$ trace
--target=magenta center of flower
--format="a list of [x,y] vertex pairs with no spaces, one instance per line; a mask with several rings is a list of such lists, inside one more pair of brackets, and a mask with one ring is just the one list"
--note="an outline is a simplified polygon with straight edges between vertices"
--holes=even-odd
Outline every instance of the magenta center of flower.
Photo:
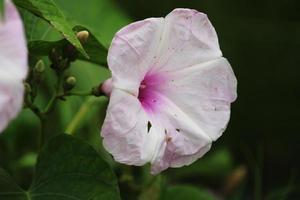
[[146,75],[143,80],[140,84],[138,98],[142,105],[144,109],[148,112],[152,112],[156,111],[158,107],[162,104],[162,100],[161,96],[163,85],[165,81],[165,80],[162,75],[156,74],[146,74]]

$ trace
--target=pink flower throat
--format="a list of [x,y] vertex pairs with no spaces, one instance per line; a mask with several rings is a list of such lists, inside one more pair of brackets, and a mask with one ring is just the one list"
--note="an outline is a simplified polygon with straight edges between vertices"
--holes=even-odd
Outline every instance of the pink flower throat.
[[142,82],[140,84],[138,98],[144,109],[148,112],[152,112],[156,111],[158,106],[162,104],[162,93],[163,87],[165,83],[165,79],[162,75],[158,74],[151,74],[147,73],[144,78]]

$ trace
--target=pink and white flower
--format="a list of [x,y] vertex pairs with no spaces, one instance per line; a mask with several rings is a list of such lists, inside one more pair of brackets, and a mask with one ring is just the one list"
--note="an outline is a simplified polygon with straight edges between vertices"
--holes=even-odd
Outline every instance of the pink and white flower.
[[102,134],[104,146],[113,156],[116,161],[130,165],[140,166],[151,162],[151,173],[156,174],[170,167],[179,167],[190,164],[205,154],[211,148],[211,143],[221,136],[225,129],[230,117],[230,104],[237,98],[236,89],[237,81],[229,63],[222,55],[215,30],[205,14],[189,9],[175,9],[164,18],[150,18],[130,24],[116,33],[109,50],[108,59],[108,64],[112,74],[112,91],[108,91],[110,79],[103,86],[106,93],[110,93],[110,100],[105,121],[102,130]]
[[2,20],[0,20],[0,133],[4,130],[10,121],[15,118],[21,109],[23,104],[23,99],[24,89],[22,81],[24,80],[27,74],[28,67],[27,62],[27,50],[23,27],[21,19],[17,10],[13,4],[10,0],[5,0],[5,11],[4,16]]

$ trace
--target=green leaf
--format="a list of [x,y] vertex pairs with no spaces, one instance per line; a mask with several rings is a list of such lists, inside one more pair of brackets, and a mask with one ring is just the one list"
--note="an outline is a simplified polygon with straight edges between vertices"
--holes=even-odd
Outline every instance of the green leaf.
[[26,192],[23,191],[14,181],[4,169],[0,168],[0,199],[11,200],[26,200]]
[[91,31],[86,28],[82,26],[78,25],[73,28],[73,30],[77,32],[81,31],[86,30],[90,33],[89,37],[86,43],[83,44],[83,46],[90,58],[88,59],[82,55],[80,55],[80,58],[87,61],[93,62],[100,65],[105,66],[107,65],[107,57],[108,49],[103,45],[98,40],[91,32]]
[[4,8],[4,0],[0,0],[0,20],[4,19],[3,18]]
[[120,198],[117,180],[113,172],[109,166],[98,154],[91,146],[71,136],[63,134],[52,138],[42,150],[38,158],[36,168],[36,172],[33,183],[28,192],[25,192],[15,184],[9,176],[2,170],[0,170],[0,199],[14,200],[18,198],[20,200],[26,199],[31,200],[68,200],[72,199],[81,200],[119,200]]
[[72,3],[71,4],[72,0],[54,0],[55,2],[63,12],[66,17],[68,22],[74,26],[78,24],[82,25],[87,28],[88,28],[93,32],[97,39],[107,46],[109,46],[114,35],[117,31],[126,25],[133,21],[127,14],[124,9],[120,8],[116,1],[108,0],[88,0],[88,4],[86,0],[76,0],[76,3]]
[[160,199],[161,200],[213,200],[217,199],[208,192],[195,187],[189,186],[185,186],[181,185],[183,186],[172,186],[166,189],[165,193],[164,194]]
[[[90,31],[82,26],[77,25],[72,29],[76,32],[78,32],[83,30],[87,30],[90,33],[87,42],[83,44],[83,47],[87,53],[89,57],[89,58],[85,57],[84,55],[80,54],[79,59],[84,60],[104,66],[108,65],[107,64],[106,59],[108,51],[97,39]],[[43,41],[39,40],[35,41],[30,41],[28,45],[30,52],[35,55],[40,56],[48,55],[53,48],[60,49],[62,49],[68,42],[64,39],[57,41]]]
[[27,10],[48,22],[67,39],[71,44],[77,48],[79,52],[81,52],[84,56],[88,58],[88,56],[84,50],[80,42],[72,30],[70,25],[67,22],[65,17],[61,11],[52,0],[14,0],[15,4],[18,6]]

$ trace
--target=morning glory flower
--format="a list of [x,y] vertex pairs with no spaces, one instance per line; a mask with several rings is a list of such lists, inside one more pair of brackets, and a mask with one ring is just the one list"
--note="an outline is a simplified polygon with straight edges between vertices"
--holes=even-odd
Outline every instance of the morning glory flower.
[[27,53],[26,42],[24,34],[22,22],[20,17],[15,7],[11,1],[7,0],[4,3],[5,9],[3,18],[0,21],[0,132],[2,132],[7,126],[10,121],[15,118],[21,109],[23,104],[23,99],[24,89],[22,81],[24,80],[27,74]]
[[[230,117],[230,104],[237,98],[236,89],[237,81],[229,63],[222,55],[215,30],[206,15],[195,10],[189,9],[175,9],[164,18],[150,18],[130,24],[116,33],[109,50],[108,57],[108,64],[112,74],[112,80],[106,81],[102,87],[110,96],[110,100],[105,121],[101,131],[104,146],[113,156],[116,161],[126,164],[140,166],[151,162],[151,173],[156,174],[170,167],[179,167],[190,164],[202,156],[210,149],[212,142],[221,136],[225,129]],[[112,91],[107,90],[112,87]]]

